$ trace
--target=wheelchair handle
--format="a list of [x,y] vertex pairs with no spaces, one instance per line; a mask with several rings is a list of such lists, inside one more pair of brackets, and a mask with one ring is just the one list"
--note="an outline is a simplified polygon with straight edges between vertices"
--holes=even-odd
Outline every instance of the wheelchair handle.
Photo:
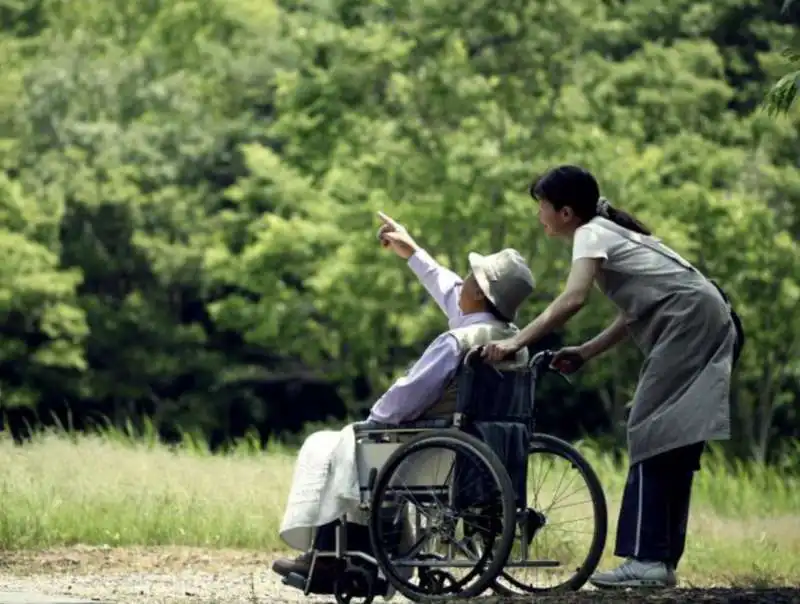
[[550,372],[555,373],[564,379],[567,383],[572,384],[572,382],[566,374],[551,364],[555,356],[555,351],[551,350],[544,350],[533,355],[529,362],[529,367],[535,370],[543,369]]
[[[528,363],[528,367],[536,371],[543,370],[555,373],[562,377],[568,384],[573,384],[569,377],[557,368],[550,365],[555,355],[555,351],[551,350],[543,350],[532,356]],[[468,351],[464,357],[463,363],[468,366],[473,359],[481,360],[484,346],[480,345],[473,348]],[[513,359],[516,353],[509,353],[502,360],[509,360]]]
[[[468,366],[474,357],[482,361],[483,357],[483,352],[485,349],[485,345],[479,345],[468,350],[463,359],[463,363]],[[510,361],[514,359],[517,353],[517,351],[508,353],[500,359],[501,362],[506,361]]]
[[551,350],[542,350],[533,355],[529,361],[529,366],[533,368],[538,368],[544,365],[548,368],[551,368],[551,363],[555,355],[555,351]]

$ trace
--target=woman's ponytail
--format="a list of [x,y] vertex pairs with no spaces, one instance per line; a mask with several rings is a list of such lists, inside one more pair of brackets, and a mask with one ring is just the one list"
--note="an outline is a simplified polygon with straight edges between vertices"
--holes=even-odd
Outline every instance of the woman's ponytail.
[[630,214],[622,210],[613,207],[606,198],[600,197],[597,204],[597,215],[605,218],[626,229],[645,235],[651,235],[652,233],[645,225]]

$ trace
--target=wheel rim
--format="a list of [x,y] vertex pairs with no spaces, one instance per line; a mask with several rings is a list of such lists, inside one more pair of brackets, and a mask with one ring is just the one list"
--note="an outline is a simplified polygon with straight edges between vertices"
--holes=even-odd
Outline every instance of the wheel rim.
[[[373,548],[384,573],[399,591],[411,599],[435,600],[477,595],[487,587],[498,572],[513,539],[513,494],[508,475],[495,456],[479,440],[458,436],[430,436],[417,443],[404,445],[402,454],[386,463],[378,479],[372,500],[372,520],[370,528],[374,541]],[[470,474],[459,474],[460,470],[470,472],[473,479],[477,470],[481,478],[476,482],[484,486],[472,491],[465,484]],[[480,550],[472,547],[477,535],[486,541]],[[407,535],[388,534],[393,530],[399,532],[398,526],[403,526]],[[426,485],[420,467],[431,473]],[[386,522],[386,513],[394,514],[393,522]],[[477,495],[474,502],[468,497],[472,494]]]
[[[586,462],[576,451],[547,442],[533,442],[529,462],[527,492],[528,515],[520,514],[514,541],[506,567],[496,580],[495,589],[504,593],[525,593],[574,589],[581,586],[596,565],[605,543],[606,519],[605,499],[593,472]],[[543,563],[558,563],[558,566],[514,568],[514,564],[520,562],[526,557],[522,539],[522,525],[535,530],[527,550],[527,559]]]

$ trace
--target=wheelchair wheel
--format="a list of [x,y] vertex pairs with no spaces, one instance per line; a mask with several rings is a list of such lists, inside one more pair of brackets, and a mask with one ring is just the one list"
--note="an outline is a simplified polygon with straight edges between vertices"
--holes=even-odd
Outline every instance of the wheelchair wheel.
[[[474,597],[486,590],[501,570],[511,548],[515,529],[514,491],[508,473],[496,455],[480,440],[457,430],[447,430],[420,434],[393,452],[379,472],[372,495],[369,527],[374,555],[383,574],[398,591],[412,601],[441,601],[462,597]],[[477,534],[485,544],[480,549],[474,546]]]
[[334,583],[334,594],[337,604],[371,604],[374,598],[374,577],[368,570],[354,566],[346,569],[337,578]]
[[530,447],[527,486],[527,509],[518,511],[515,540],[505,567],[492,586],[495,592],[505,596],[525,593],[578,590],[583,586],[596,568],[602,555],[607,535],[607,507],[605,495],[595,472],[580,452],[567,442],[546,434],[533,434]]

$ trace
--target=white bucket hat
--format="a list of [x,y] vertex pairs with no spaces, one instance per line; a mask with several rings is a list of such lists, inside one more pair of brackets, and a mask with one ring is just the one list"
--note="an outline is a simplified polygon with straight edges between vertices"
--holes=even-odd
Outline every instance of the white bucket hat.
[[527,297],[532,293],[535,286],[533,275],[519,252],[514,249],[506,248],[496,253],[485,256],[473,252],[468,255],[469,262],[474,276],[481,290],[503,316],[512,321],[515,320],[518,309]]

